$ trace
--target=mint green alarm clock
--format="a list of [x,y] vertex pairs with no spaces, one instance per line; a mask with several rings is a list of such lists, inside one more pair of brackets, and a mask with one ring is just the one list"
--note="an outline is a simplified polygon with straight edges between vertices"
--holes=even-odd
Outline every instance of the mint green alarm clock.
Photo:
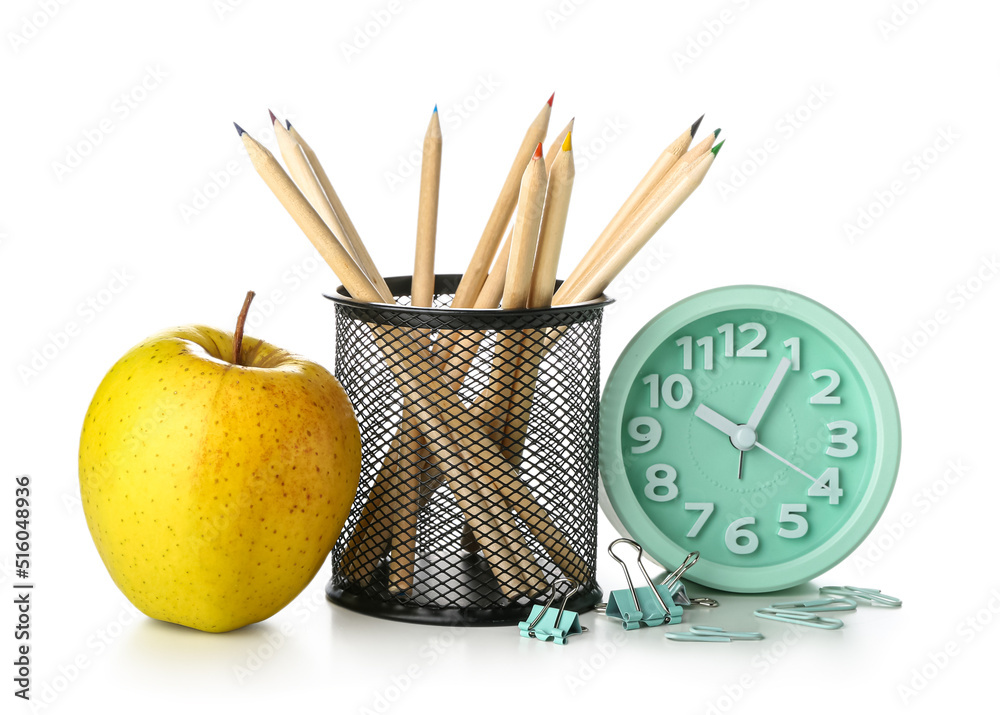
[[629,344],[612,370],[602,397],[600,435],[601,504],[618,531],[641,544],[647,554],[667,569],[678,566],[689,552],[700,551],[700,561],[686,576],[706,586],[734,592],[762,592],[782,589],[813,579],[847,557],[872,530],[891,496],[899,465],[901,442],[898,409],[887,375],[871,348],[849,324],[824,306],[793,292],[761,286],[734,286],[705,291],[671,306],[647,324]]

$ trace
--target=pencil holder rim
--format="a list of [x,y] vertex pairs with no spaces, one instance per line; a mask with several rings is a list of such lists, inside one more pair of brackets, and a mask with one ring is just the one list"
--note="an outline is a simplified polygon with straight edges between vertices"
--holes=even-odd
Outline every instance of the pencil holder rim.
[[[333,294],[323,293],[324,297],[340,305],[368,309],[385,309],[394,313],[427,316],[452,316],[459,315],[469,318],[490,320],[496,318],[498,314],[527,318],[548,316],[555,313],[565,314],[587,311],[597,308],[604,308],[616,301],[605,294],[588,301],[545,308],[512,309],[501,312],[498,308],[459,308],[419,307],[406,305],[365,302],[352,297],[344,285],[339,285]],[[435,274],[435,294],[454,294],[462,278],[462,274]],[[385,277],[385,281],[393,296],[407,296],[411,295],[412,275]],[[562,281],[557,281],[555,285],[556,290],[561,285]]]

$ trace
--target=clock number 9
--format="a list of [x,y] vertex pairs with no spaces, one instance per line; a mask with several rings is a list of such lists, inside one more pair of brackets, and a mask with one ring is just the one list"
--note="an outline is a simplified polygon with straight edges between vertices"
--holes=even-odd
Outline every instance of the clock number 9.
[[628,427],[629,436],[642,444],[631,447],[632,454],[640,454],[651,451],[657,447],[662,437],[662,428],[658,422],[653,417],[637,417],[630,420]]

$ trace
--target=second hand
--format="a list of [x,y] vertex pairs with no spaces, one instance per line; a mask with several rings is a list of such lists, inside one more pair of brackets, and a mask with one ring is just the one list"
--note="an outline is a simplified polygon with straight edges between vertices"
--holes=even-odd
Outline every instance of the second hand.
[[764,446],[758,440],[754,445],[764,451],[776,459],[809,479],[814,483],[818,481],[818,480],[807,473],[800,468]]

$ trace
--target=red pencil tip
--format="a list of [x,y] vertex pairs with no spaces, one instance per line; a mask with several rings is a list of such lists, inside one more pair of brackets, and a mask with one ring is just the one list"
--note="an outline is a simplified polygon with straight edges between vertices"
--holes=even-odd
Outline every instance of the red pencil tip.
[[542,142],[539,142],[533,155],[532,159],[535,160],[542,158],[543,152]]
[[274,113],[270,109],[268,110],[272,124],[276,123],[277,119]]
[[548,106],[552,107],[554,98],[554,91],[547,101]]

